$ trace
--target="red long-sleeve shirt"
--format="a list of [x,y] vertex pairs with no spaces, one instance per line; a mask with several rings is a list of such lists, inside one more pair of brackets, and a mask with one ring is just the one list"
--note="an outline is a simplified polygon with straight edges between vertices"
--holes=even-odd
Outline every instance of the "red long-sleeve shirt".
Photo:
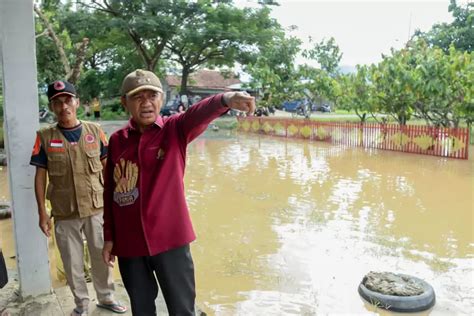
[[190,218],[184,191],[184,176],[187,145],[204,131],[210,122],[229,110],[222,102],[222,93],[203,100],[189,108],[185,113],[164,119],[159,117],[153,125],[140,133],[132,119],[128,125],[112,134],[109,143],[105,178],[104,205],[104,240],[114,242],[112,253],[120,257],[150,256],[185,245],[196,239]]

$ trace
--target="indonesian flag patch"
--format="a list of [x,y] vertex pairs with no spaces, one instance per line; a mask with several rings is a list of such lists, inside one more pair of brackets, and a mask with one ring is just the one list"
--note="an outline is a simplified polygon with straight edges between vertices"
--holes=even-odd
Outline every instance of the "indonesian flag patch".
[[60,148],[63,147],[63,141],[60,139],[54,139],[50,141],[50,147],[56,148]]

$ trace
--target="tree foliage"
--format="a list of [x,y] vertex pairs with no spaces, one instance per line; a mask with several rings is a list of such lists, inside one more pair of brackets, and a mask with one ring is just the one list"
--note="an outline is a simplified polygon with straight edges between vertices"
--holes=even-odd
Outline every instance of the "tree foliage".
[[416,31],[414,35],[415,38],[421,38],[431,45],[441,48],[448,54],[450,46],[454,46],[458,50],[472,52],[474,47],[474,2],[468,2],[464,7],[456,3],[456,0],[451,0],[448,9],[449,12],[451,12],[454,19],[452,23],[444,23],[436,24],[427,32]]
[[[122,77],[135,68],[147,68],[165,77],[166,70],[177,66],[182,75],[181,89],[185,94],[188,76],[201,67],[232,67],[238,61],[251,77],[249,88],[261,91],[261,105],[280,106],[283,101],[307,98],[316,103],[327,101],[340,108],[354,111],[362,121],[378,112],[392,116],[402,125],[415,116],[437,126],[458,126],[462,121],[471,124],[474,118],[473,20],[472,3],[462,7],[452,0],[449,9],[454,19],[452,23],[437,24],[427,33],[417,32],[415,37],[401,50],[393,50],[376,65],[358,66],[355,74],[342,75],[338,70],[342,54],[334,38],[314,43],[311,48],[303,50],[299,39],[288,35],[285,31],[270,15],[272,6],[279,4],[275,1],[259,1],[259,8],[236,8],[232,0],[208,0],[190,1],[180,0],[95,0],[79,2],[78,7],[58,0],[41,1],[41,11],[44,17],[36,20],[38,76],[41,88],[50,82],[71,75],[82,58],[84,66],[77,74],[77,83],[82,99],[97,97],[109,98],[118,96]],[[299,54],[319,64],[319,67],[296,64]],[[88,39],[88,45],[82,57],[78,52],[84,39]]]
[[[323,39],[321,42],[317,43],[310,49],[304,51],[302,55],[306,58],[314,60],[318,62],[320,66],[320,68],[333,77],[337,74],[340,61],[342,57],[342,54],[334,38],[332,37],[327,41]],[[310,37],[310,43],[313,43],[313,41]]]
[[246,72],[250,74],[252,79],[249,85],[251,89],[259,90],[263,96],[262,101],[262,105],[280,105],[283,101],[301,97],[300,89],[301,81],[296,72],[295,61],[296,56],[300,51],[301,41],[294,37],[287,37],[283,31],[275,33],[271,41],[260,46],[258,51],[255,54],[255,61],[245,66]]
[[182,28],[166,45],[169,50],[169,60],[173,61],[180,65],[182,70],[181,92],[186,94],[188,77],[193,72],[204,65],[211,67],[233,66],[236,61],[245,58],[246,51],[259,44],[267,42],[271,39],[274,21],[269,18],[270,9],[238,9],[227,3],[220,3],[214,4],[210,1],[202,1],[197,3],[195,15],[183,23]]

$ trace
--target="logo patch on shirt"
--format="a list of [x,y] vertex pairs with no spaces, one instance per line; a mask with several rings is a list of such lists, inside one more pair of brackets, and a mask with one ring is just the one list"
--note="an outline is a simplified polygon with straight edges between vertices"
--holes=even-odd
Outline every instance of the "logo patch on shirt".
[[90,134],[86,134],[85,137],[86,144],[87,143],[93,143],[95,142],[95,138],[94,135]]
[[115,164],[113,178],[114,178],[115,186],[113,199],[118,205],[123,206],[134,204],[139,195],[138,189],[136,185],[139,173],[138,166],[134,163],[130,161],[126,161],[122,158],[119,162]]
[[156,159],[160,160],[164,159],[165,151],[161,148],[160,147],[157,153]]

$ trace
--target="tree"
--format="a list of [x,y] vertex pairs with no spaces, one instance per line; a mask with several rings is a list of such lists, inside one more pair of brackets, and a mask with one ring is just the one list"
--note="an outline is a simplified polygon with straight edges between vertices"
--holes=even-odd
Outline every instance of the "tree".
[[380,107],[380,110],[394,117],[400,125],[405,125],[407,121],[411,118],[413,111],[412,105],[416,99],[413,90],[414,78],[412,74],[412,70],[416,65],[408,50],[394,51],[392,48],[392,56],[383,56],[383,60],[378,65],[371,68],[371,77],[370,79],[374,86],[375,92],[374,98]]
[[[302,80],[303,85],[302,86],[305,97],[314,103],[321,104],[324,100],[331,101],[335,105],[338,103],[340,94],[340,84],[338,78],[338,65],[342,56],[339,49],[333,37],[327,41],[323,40],[319,43],[313,45],[313,47],[302,52],[303,57],[317,62],[320,66],[320,68],[316,68],[307,64],[303,65],[298,68],[299,76]],[[312,42],[311,37],[309,42]]]
[[456,0],[451,0],[448,9],[452,14],[454,19],[453,23],[446,23],[436,24],[427,32],[416,31],[414,35],[415,40],[420,38],[423,39],[432,46],[440,47],[442,49],[447,53],[449,52],[449,48],[452,44],[457,50],[472,52],[474,47],[474,2],[468,2],[464,7],[457,5]]
[[127,34],[120,29],[114,26],[109,15],[99,10],[91,10],[84,7],[80,7],[75,11],[71,11],[62,16],[61,23],[68,31],[69,36],[73,41],[78,38],[87,37],[90,41],[84,63],[84,71],[78,86],[82,99],[87,101],[95,97],[109,98],[118,96],[122,78],[133,69],[139,68],[143,68],[143,63],[135,47]]
[[95,9],[107,13],[111,18],[109,26],[117,28],[129,36],[136,48],[141,58],[146,69],[155,72],[166,46],[171,39],[182,29],[182,25],[192,18],[198,13],[198,2],[192,2],[181,0],[146,1],[136,0],[116,0],[110,2],[106,0],[93,0],[89,2],[80,2],[82,6]]
[[204,64],[212,67],[233,66],[236,60],[243,59],[244,53],[247,48],[267,42],[271,39],[275,22],[269,16],[270,10],[266,8],[260,9],[239,9],[227,3],[220,3],[214,4],[210,1],[199,1],[195,7],[196,10],[194,16],[184,21],[180,30],[166,45],[170,52],[169,60],[180,64],[182,73],[181,78],[181,93],[186,94],[189,75]]
[[280,30],[280,32],[276,33],[271,41],[261,45],[255,55],[255,61],[245,66],[245,71],[251,75],[250,88],[258,90],[264,95],[260,103],[262,105],[267,105],[280,106],[283,101],[303,97],[301,86],[300,74],[298,74],[295,65],[295,58],[300,51],[301,41],[295,37],[286,37],[284,32]]
[[[35,6],[34,9],[43,24],[42,31],[37,37],[40,37],[47,34],[52,41],[57,51],[57,53],[55,61],[59,60],[62,66],[62,75],[52,79],[55,80],[59,77],[62,77],[74,84],[78,81],[82,68],[89,40],[86,36],[73,48],[67,31],[63,29],[59,37],[55,29],[61,29],[58,23],[52,23],[47,13],[44,13],[39,7]],[[62,10],[67,11],[69,7],[61,7],[57,10]],[[52,17],[58,11],[53,11],[48,13]]]
[[[326,41],[324,38],[321,42],[317,43],[310,49],[303,51],[303,57],[317,61],[322,69],[330,75],[334,76],[337,74],[339,63],[342,57],[340,50],[333,37]],[[312,39],[310,37],[310,43],[313,43]]]
[[473,53],[461,52],[455,49],[452,44],[447,55],[438,47],[430,48],[424,41],[419,41],[412,47],[411,52],[416,62],[416,66],[413,71],[413,90],[416,95],[416,99],[413,105],[415,112],[415,116],[425,119],[429,124],[433,124],[437,126],[452,127],[458,127],[461,121],[465,121],[469,124],[474,120],[474,101],[473,96],[474,74]]
[[471,124],[474,117],[474,103],[473,96],[474,76],[473,53],[461,52],[451,46],[447,55],[441,48],[431,47],[423,40],[411,41],[408,46],[399,51],[392,51],[392,56],[384,56],[382,62],[372,67],[370,80],[373,84],[374,89],[373,94],[374,99],[380,110],[394,117],[402,126],[413,116],[424,119],[428,124],[447,127],[458,127],[461,121]]
[[341,107],[349,111],[354,111],[363,124],[366,121],[368,113],[377,120],[375,113],[379,110],[376,108],[376,104],[373,99],[374,88],[370,80],[370,67],[366,66],[359,66],[358,64],[356,74],[350,74],[339,77],[340,83],[341,83],[340,94],[341,101],[340,102]]

